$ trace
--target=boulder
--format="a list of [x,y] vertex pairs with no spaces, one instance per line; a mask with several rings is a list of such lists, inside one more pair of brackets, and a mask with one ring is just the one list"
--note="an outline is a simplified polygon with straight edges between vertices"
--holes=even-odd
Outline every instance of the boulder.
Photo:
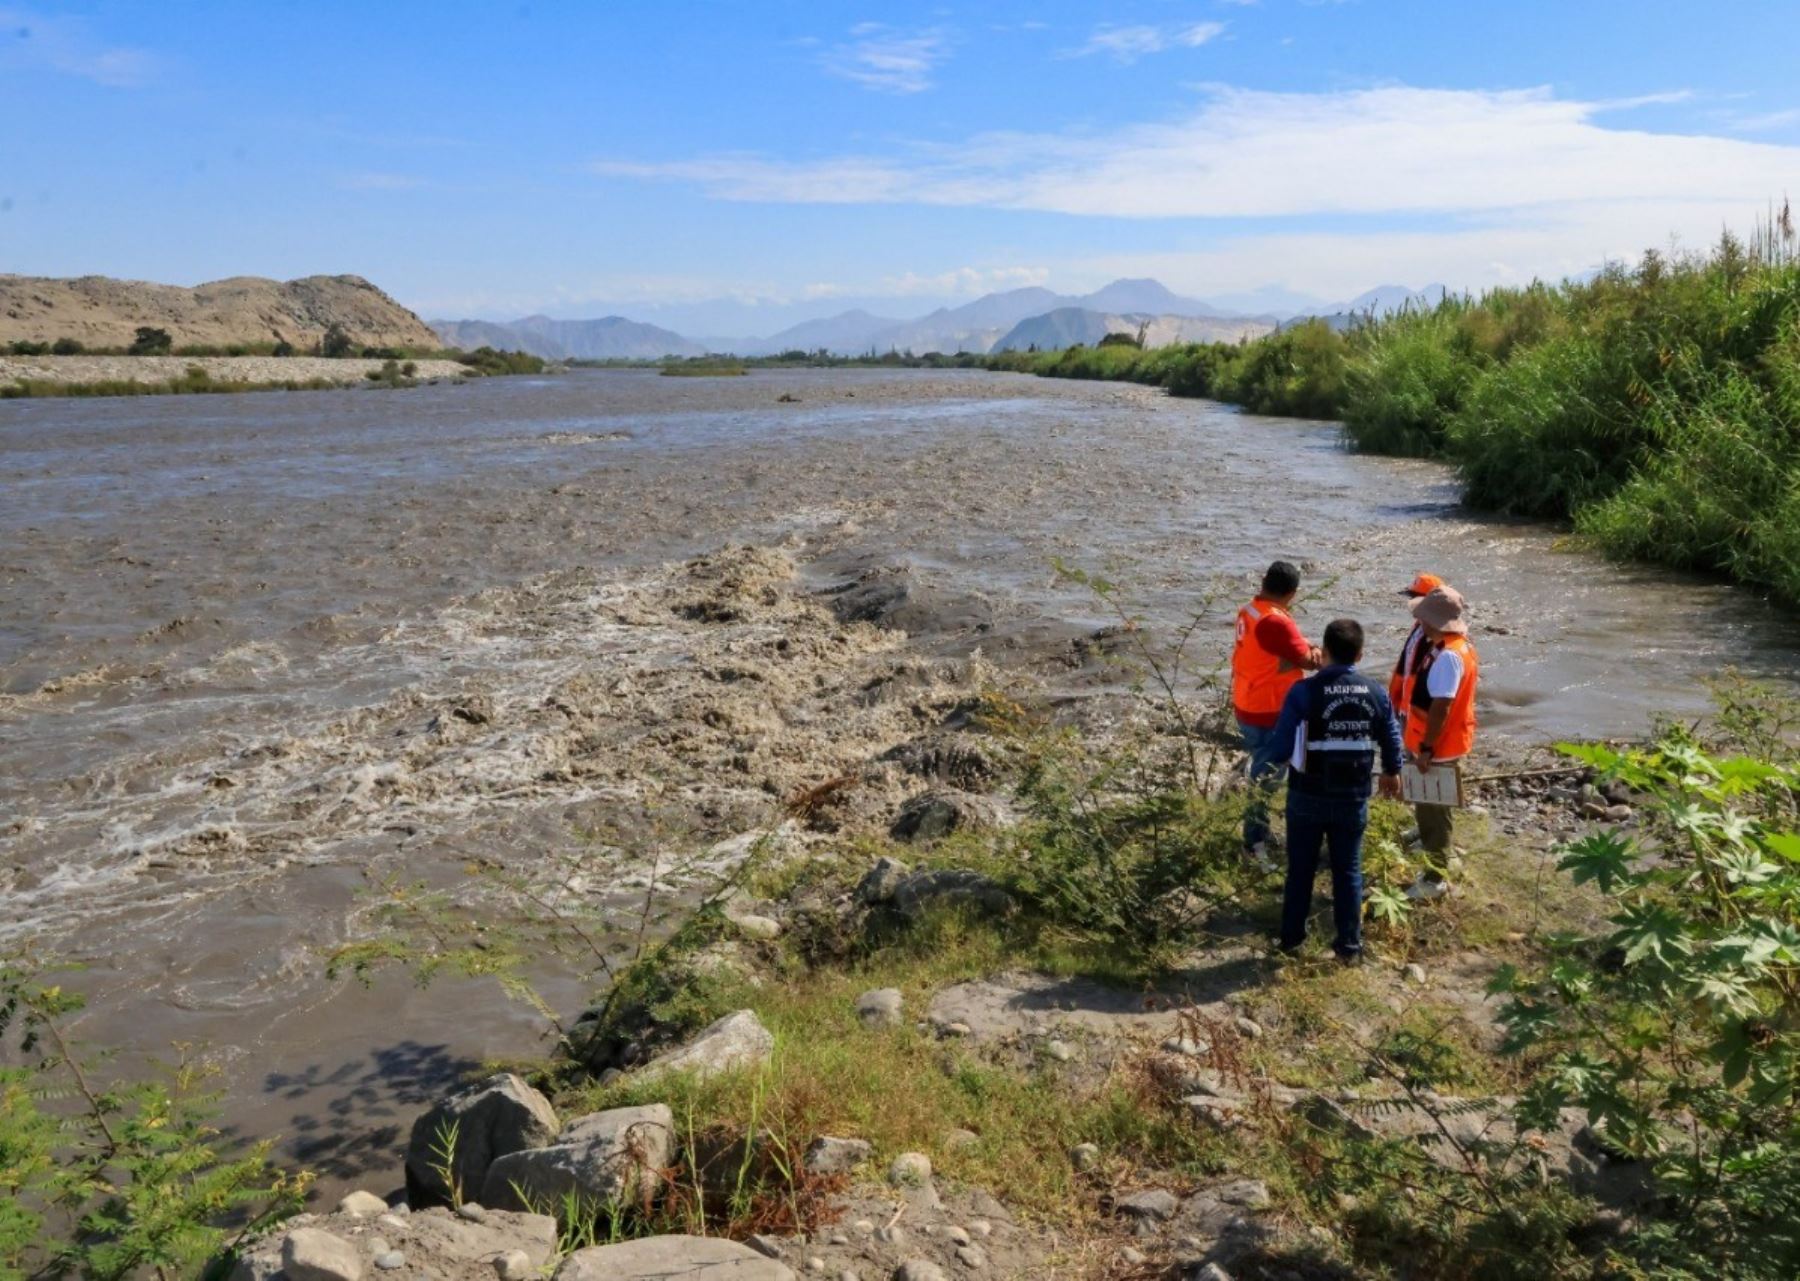
[[804,1156],[804,1168],[814,1175],[827,1175],[848,1173],[870,1158],[873,1146],[863,1139],[820,1136],[810,1145]]
[[341,1198],[337,1207],[339,1212],[357,1217],[379,1216],[386,1213],[389,1207],[384,1199],[365,1190],[355,1190]]
[[513,1073],[500,1073],[452,1095],[418,1118],[413,1126],[405,1160],[405,1171],[409,1202],[416,1208],[451,1203],[453,1191],[438,1168],[444,1163],[439,1153],[454,1126],[454,1156],[449,1165],[459,1190],[465,1198],[479,1195],[493,1160],[511,1153],[547,1144],[557,1136],[560,1124],[548,1100]]
[[704,1077],[739,1068],[761,1066],[769,1061],[774,1047],[774,1038],[751,1009],[743,1009],[724,1016],[707,1027],[685,1046],[656,1058],[639,1071],[640,1076],[647,1079],[677,1072],[693,1072]]
[[570,1122],[554,1144],[511,1153],[496,1160],[487,1172],[480,1203],[490,1208],[544,1211],[557,1205],[566,1194],[573,1194],[588,1208],[633,1202],[655,1188],[654,1173],[671,1165],[674,1151],[673,1117],[667,1105],[658,1104],[609,1110]]
[[654,1281],[680,1277],[684,1281],[794,1281],[795,1273],[784,1264],[737,1243],[717,1238],[669,1235],[581,1249],[568,1256],[554,1274],[554,1281]]
[[990,878],[966,868],[917,871],[901,878],[894,890],[891,903],[909,920],[917,920],[932,908],[940,906],[964,907],[998,915],[1010,914],[1014,906],[1011,896]]
[[1138,1220],[1165,1221],[1173,1217],[1180,1205],[1178,1198],[1171,1192],[1165,1189],[1148,1189],[1120,1197],[1115,1204],[1115,1212],[1122,1217]]
[[857,901],[866,906],[873,906],[891,901],[900,882],[910,874],[910,867],[902,861],[884,856],[875,863],[859,882],[854,892]]
[[996,826],[1000,820],[997,808],[987,798],[954,789],[935,789],[915,796],[903,803],[891,827],[891,834],[895,839],[914,843],[933,841],[960,830],[982,830]]

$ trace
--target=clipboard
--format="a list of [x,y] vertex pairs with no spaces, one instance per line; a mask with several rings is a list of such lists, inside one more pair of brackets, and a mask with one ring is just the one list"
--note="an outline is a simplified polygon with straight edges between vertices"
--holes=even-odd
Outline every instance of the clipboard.
[[1460,761],[1433,765],[1428,771],[1421,772],[1410,762],[1402,769],[1402,798],[1409,803],[1438,805],[1457,808],[1463,807],[1465,803]]

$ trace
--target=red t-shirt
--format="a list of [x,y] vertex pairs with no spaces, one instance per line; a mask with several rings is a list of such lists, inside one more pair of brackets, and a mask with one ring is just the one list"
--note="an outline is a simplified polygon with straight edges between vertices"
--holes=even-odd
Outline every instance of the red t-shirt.
[[[1310,648],[1296,622],[1289,615],[1272,612],[1264,615],[1258,622],[1254,632],[1254,641],[1266,651],[1297,666],[1310,657]],[[1237,708],[1236,715],[1242,722],[1262,728],[1273,728],[1279,720],[1279,709],[1266,713],[1247,713]]]

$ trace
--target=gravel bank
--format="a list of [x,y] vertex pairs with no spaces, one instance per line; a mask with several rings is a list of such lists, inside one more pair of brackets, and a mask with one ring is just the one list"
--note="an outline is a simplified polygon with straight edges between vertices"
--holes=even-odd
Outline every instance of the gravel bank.
[[[384,362],[378,359],[329,359],[318,357],[148,357],[82,355],[45,357],[0,357],[0,385],[25,380],[73,384],[125,381],[163,383],[183,377],[192,367],[203,368],[214,381],[237,383],[274,383],[322,380],[353,386],[367,381],[366,373],[380,370]],[[419,379],[452,378],[469,375],[468,367],[451,360],[423,360],[415,362]]]

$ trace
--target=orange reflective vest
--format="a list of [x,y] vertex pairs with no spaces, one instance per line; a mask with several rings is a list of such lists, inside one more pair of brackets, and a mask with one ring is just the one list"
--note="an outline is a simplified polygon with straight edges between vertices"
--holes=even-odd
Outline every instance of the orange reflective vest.
[[1422,638],[1421,646],[1429,651],[1422,660],[1412,665],[1415,670],[1402,674],[1402,694],[1407,713],[1404,725],[1404,743],[1409,752],[1416,753],[1424,744],[1432,699],[1428,692],[1427,674],[1443,649],[1454,650],[1462,656],[1465,672],[1433,748],[1434,760],[1459,759],[1471,750],[1477,729],[1476,692],[1479,675],[1479,657],[1466,636],[1449,636],[1441,646],[1432,646]]
[[1424,637],[1422,627],[1415,623],[1390,676],[1388,687],[1391,702],[1396,715],[1403,720],[1407,717],[1409,702],[1409,691],[1408,678],[1415,674],[1431,647]]
[[1284,660],[1263,647],[1254,635],[1257,623],[1270,614],[1285,616],[1287,611],[1259,596],[1238,611],[1235,644],[1232,661],[1234,707],[1239,712],[1255,716],[1278,715],[1288,690],[1306,674],[1296,666],[1283,667]]

